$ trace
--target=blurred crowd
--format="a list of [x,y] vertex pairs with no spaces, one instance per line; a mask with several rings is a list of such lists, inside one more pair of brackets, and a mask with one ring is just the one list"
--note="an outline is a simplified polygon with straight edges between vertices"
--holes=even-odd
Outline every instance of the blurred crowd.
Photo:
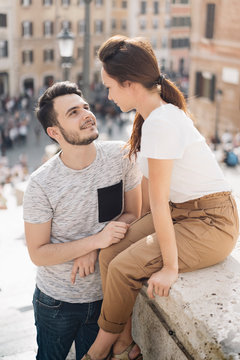
[[26,94],[17,98],[13,97],[5,97],[1,98],[0,103],[0,144],[1,156],[5,156],[8,149],[18,145],[20,146],[25,144],[27,140],[29,121],[30,123],[30,117],[29,112],[32,98]]
[[234,133],[226,129],[222,134],[217,140],[213,139],[210,143],[210,147],[214,150],[215,150],[216,155],[219,162],[224,162],[227,166],[234,167],[240,164],[240,129],[239,131],[235,131]]

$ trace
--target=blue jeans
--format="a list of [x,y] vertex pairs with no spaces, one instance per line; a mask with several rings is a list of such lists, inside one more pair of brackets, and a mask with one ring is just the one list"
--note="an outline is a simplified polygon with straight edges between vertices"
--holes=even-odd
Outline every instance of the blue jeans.
[[41,360],[62,360],[66,359],[72,344],[75,340],[76,358],[77,360],[81,359],[88,350],[96,337],[99,329],[97,322],[100,313],[102,301],[98,301],[89,303],[69,303],[57,300],[43,293],[36,287],[33,299],[33,303],[36,329],[37,329],[37,336],[38,350],[36,359]]

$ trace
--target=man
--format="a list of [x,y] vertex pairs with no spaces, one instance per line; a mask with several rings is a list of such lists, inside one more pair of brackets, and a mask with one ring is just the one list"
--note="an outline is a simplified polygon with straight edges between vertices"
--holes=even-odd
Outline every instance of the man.
[[60,82],[47,89],[38,101],[37,116],[47,134],[60,145],[61,151],[44,164],[32,174],[24,198],[24,214],[26,239],[29,253],[33,263],[38,265],[35,291],[33,300],[38,346],[37,360],[60,360],[65,359],[74,340],[77,360],[85,354],[97,335],[98,329],[97,321],[100,311],[102,295],[99,268],[97,259],[99,250],[119,241],[124,237],[129,224],[139,216],[140,208],[140,175],[135,163],[127,159],[122,148],[124,143],[115,141],[103,142],[95,142],[98,136],[95,116],[90,110],[88,103],[83,98],[81,92],[74,83]]

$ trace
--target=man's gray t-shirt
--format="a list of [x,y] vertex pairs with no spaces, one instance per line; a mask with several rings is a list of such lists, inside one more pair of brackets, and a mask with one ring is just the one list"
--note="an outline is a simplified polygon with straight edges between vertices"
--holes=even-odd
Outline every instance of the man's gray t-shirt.
[[[24,196],[24,221],[37,224],[52,220],[51,243],[64,243],[90,236],[99,232],[112,220],[117,219],[124,209],[124,193],[136,187],[142,178],[136,163],[125,157],[126,151],[122,150],[124,143],[119,141],[97,141],[95,144],[97,152],[95,160],[87,167],[81,170],[74,170],[65,166],[60,158],[59,153],[44,164],[32,174]],[[98,261],[95,266],[95,272],[83,278],[77,277],[74,285],[70,282],[73,260],[63,264],[38,267],[36,283],[40,290],[55,299],[72,303],[80,303],[96,301],[102,298],[101,282]]]

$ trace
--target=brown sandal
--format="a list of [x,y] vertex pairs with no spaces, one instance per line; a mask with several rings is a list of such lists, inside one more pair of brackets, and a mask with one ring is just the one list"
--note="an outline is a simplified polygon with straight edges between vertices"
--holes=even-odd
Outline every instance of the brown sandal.
[[[82,360],[92,360],[91,356],[87,353],[88,354],[85,354]],[[110,352],[107,356],[106,358],[102,359],[103,360],[110,360],[112,356],[112,351],[110,351]]]
[[[134,341],[120,354],[116,354],[112,353],[112,357],[116,359],[123,360],[129,360],[130,358],[129,359],[129,354],[133,348],[136,344]],[[134,360],[142,360],[143,358],[142,354],[141,353],[137,355],[138,356],[133,359]],[[85,359],[88,360],[92,360],[90,359]]]

